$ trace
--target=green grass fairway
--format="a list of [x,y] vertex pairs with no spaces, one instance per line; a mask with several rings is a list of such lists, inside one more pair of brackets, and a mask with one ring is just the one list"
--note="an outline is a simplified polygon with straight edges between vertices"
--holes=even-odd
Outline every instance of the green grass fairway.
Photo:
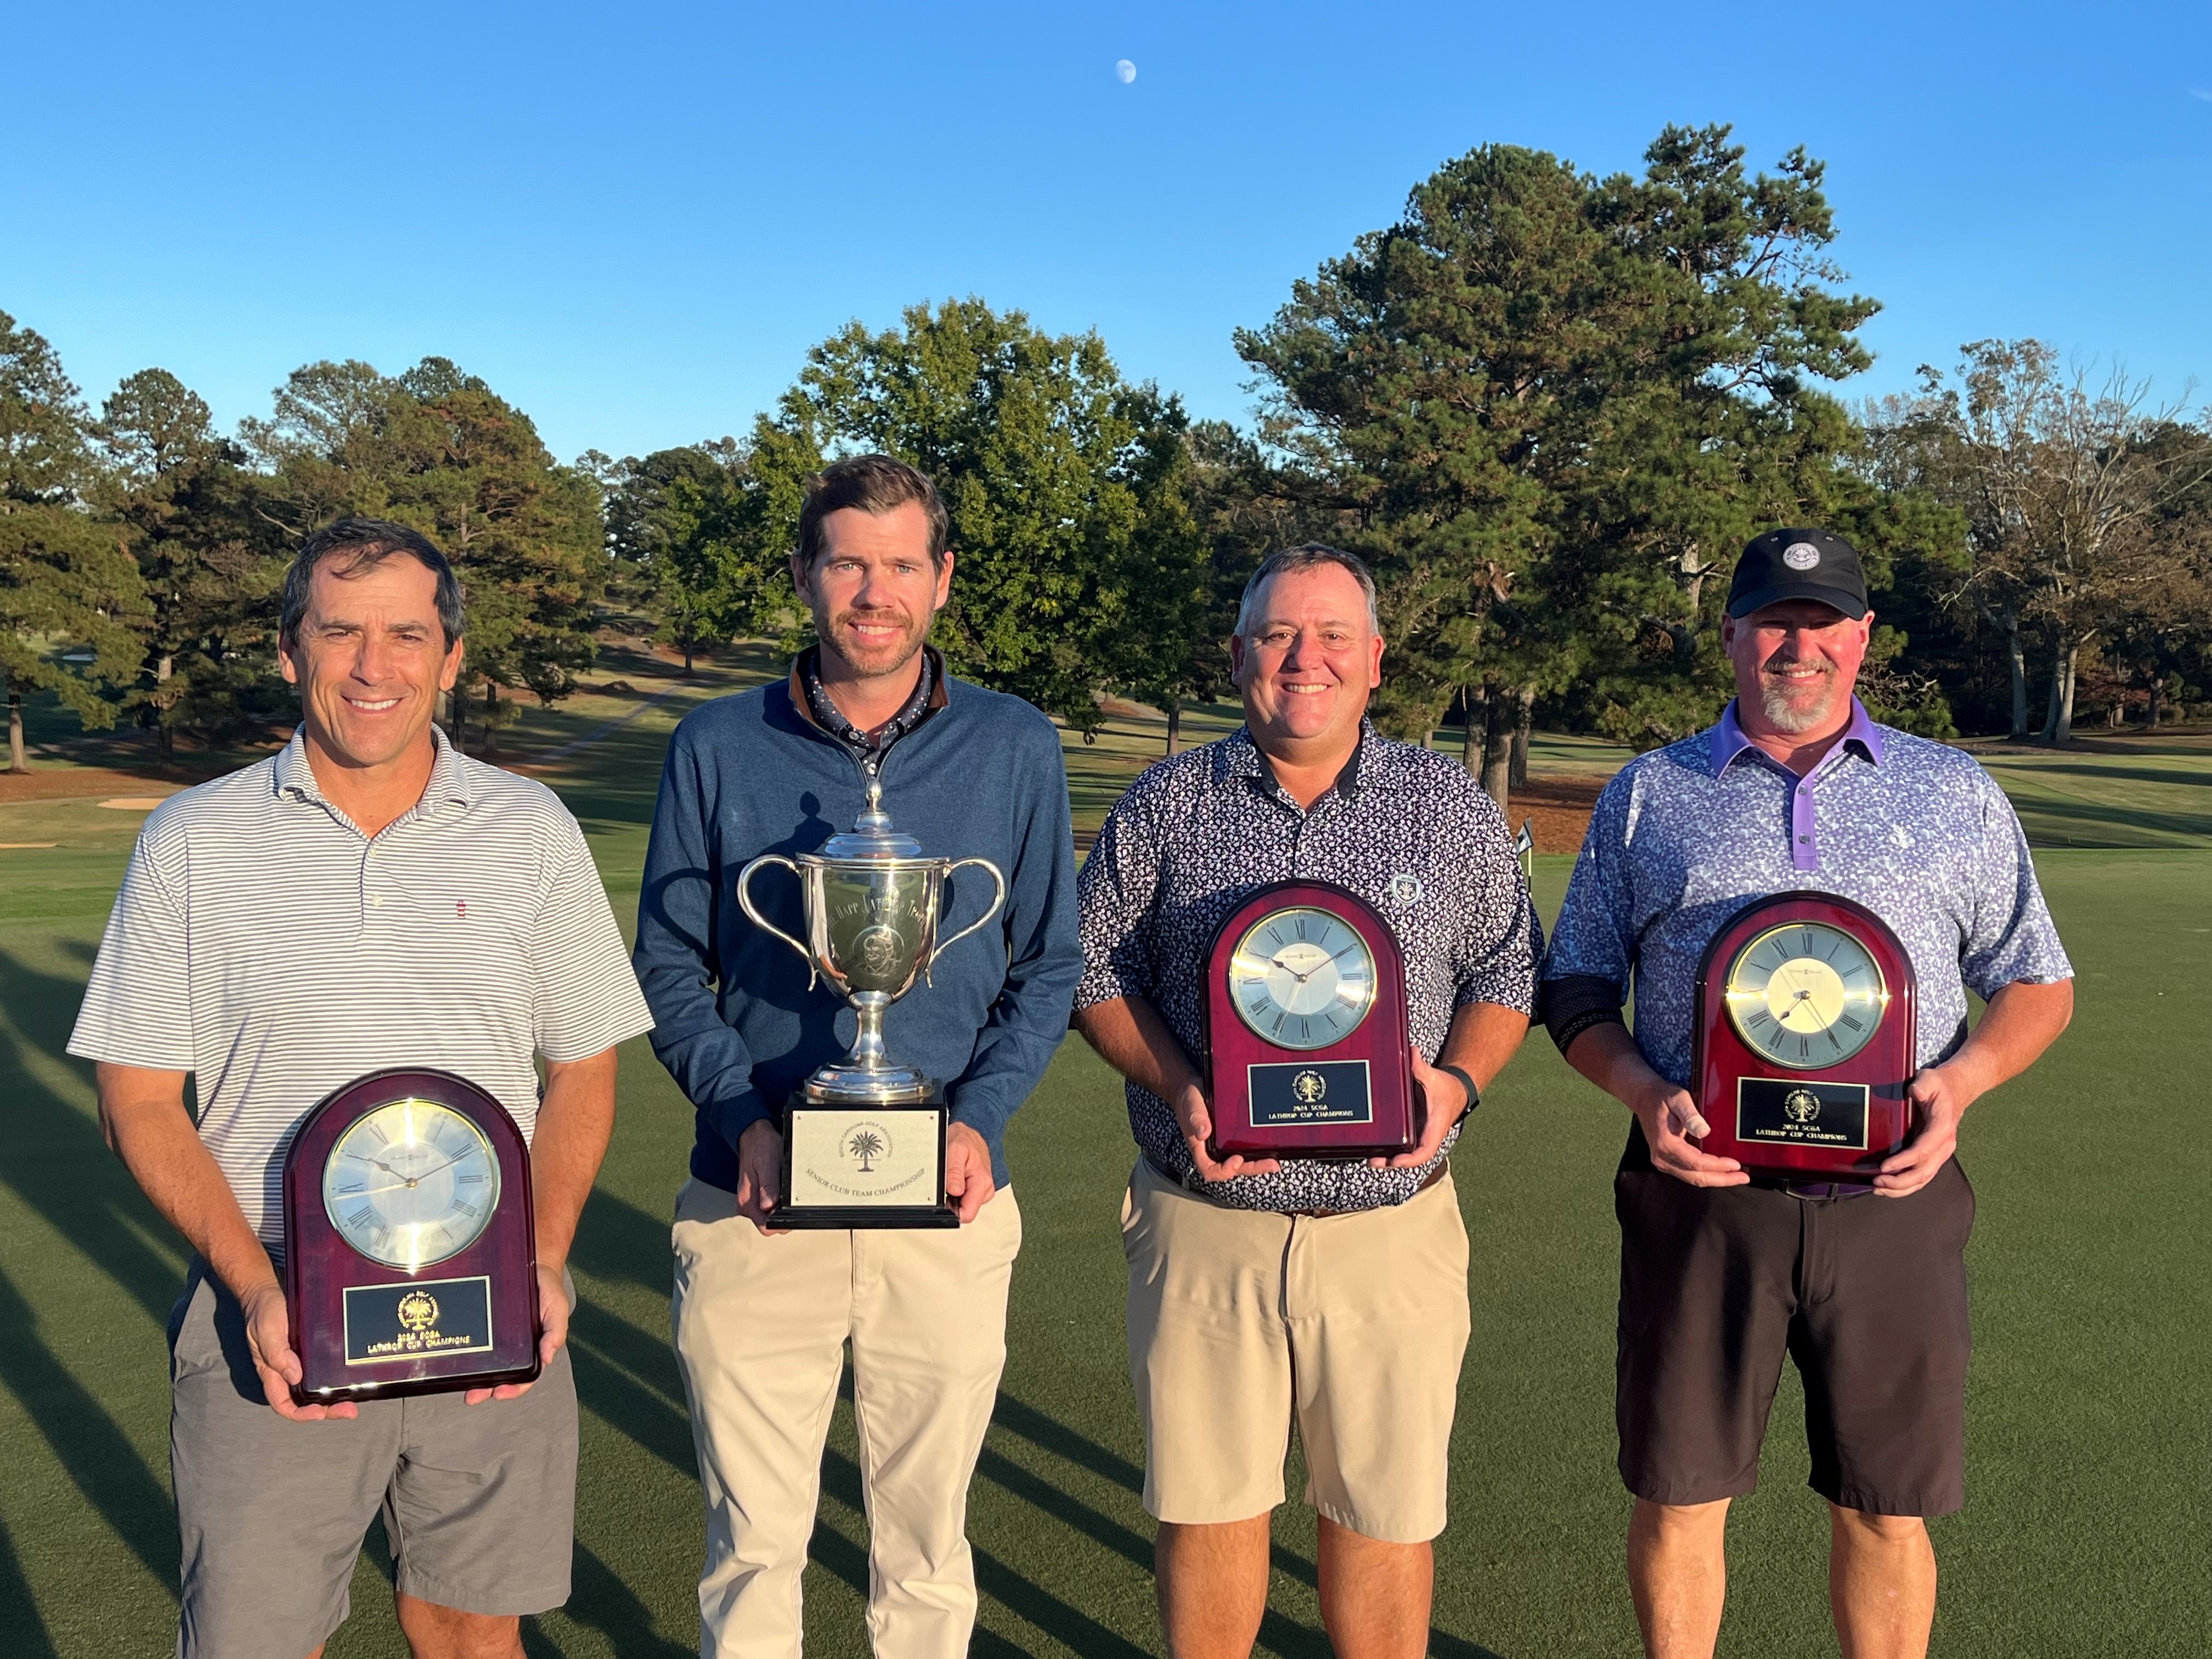
[[[2172,738],[2171,754],[1990,757],[2048,847],[2067,830],[2104,848],[2041,852],[2044,882],[2082,978],[2076,1026],[2033,1075],[1981,1104],[1967,1123],[1964,1158],[1978,1190],[1968,1510],[1936,1528],[1945,1580],[1936,1650],[1946,1656],[2143,1658],[2203,1653],[2212,1618],[2205,1482],[2212,1464],[2212,1279],[2203,1269],[2212,1167],[2203,1110],[2212,1075],[2212,804],[2204,745]],[[167,1492],[164,1322],[184,1266],[180,1249],[99,1141],[88,1071],[61,1051],[138,814],[62,799],[0,807],[0,842],[60,842],[0,856],[0,1656],[146,1659],[171,1650],[177,1547]],[[1569,1073],[1539,1035],[1486,1100],[1455,1164],[1474,1244],[1474,1337],[1465,1370],[1431,1651],[1445,1659],[1580,1659],[1638,1651],[1619,1559],[1627,1504],[1613,1469],[1612,1358],[1616,1241],[1608,1188],[1625,1115]],[[1126,1376],[1116,1214],[1131,1152],[1117,1085],[1079,1044],[1069,1044],[1013,1128],[1011,1149],[1028,1235],[1015,1279],[1008,1368],[970,1511],[983,1610],[975,1651],[1114,1659],[1156,1652],[1139,1430]],[[686,1417],[667,1339],[667,1218],[691,1135],[691,1114],[641,1041],[625,1050],[620,1127],[577,1246],[576,1375],[585,1416],[574,1596],[566,1610],[525,1624],[531,1654],[678,1659],[694,1650],[701,1524]],[[526,757],[574,747],[548,771],[582,819],[624,923],[633,915],[661,746],[683,708],[767,664],[750,657],[688,687],[642,661],[619,669],[637,688],[531,714],[505,741]],[[1784,1378],[1759,1492],[1737,1506],[1725,1655],[1768,1659],[1833,1653],[1825,1613],[1825,1509],[1807,1490],[1800,1395]],[[849,1410],[833,1430],[807,1594],[810,1655],[861,1656],[865,1545]],[[1263,1651],[1320,1656],[1310,1514],[1293,1504],[1278,1518],[1275,1591]],[[1089,826],[1158,746],[1158,726],[1119,716],[1097,745],[1070,743],[1080,826]],[[374,1534],[332,1659],[402,1655]],[[1565,743],[1538,755],[1561,771],[1602,771],[1620,757]],[[1538,866],[1540,908],[1556,911],[1569,860]],[[1226,726],[1220,709],[1186,717],[1192,741]]]

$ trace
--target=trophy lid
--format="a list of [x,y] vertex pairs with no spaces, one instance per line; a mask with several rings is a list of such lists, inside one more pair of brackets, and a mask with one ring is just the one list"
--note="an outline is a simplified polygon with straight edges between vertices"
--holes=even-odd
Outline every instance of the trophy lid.
[[831,836],[816,855],[830,860],[909,859],[921,856],[921,846],[914,837],[895,830],[881,804],[882,787],[879,778],[869,778],[866,805],[856,819],[854,830]]

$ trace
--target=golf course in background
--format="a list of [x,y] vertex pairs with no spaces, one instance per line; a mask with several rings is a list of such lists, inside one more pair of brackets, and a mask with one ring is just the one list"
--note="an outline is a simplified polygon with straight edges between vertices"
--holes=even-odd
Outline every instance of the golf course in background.
[[[1934,1651],[1979,1658],[2198,1656],[2210,1646],[2212,1279],[2205,1268],[2212,1173],[2212,737],[2165,733],[2086,741],[2079,753],[1975,745],[2024,814],[2051,906],[2081,976],[2075,1026],[2035,1071],[1974,1109],[1961,1156],[1978,1192],[1967,1510],[1934,1528],[1944,1579]],[[4,1659],[152,1659],[172,1644],[178,1547],[167,1490],[165,1323],[185,1266],[179,1245],[100,1142],[89,1072],[62,1050],[143,806],[177,782],[132,778],[123,745],[88,743],[40,761],[37,796],[0,803],[0,1626]],[[1487,1096],[1454,1160],[1472,1241],[1474,1332],[1462,1383],[1449,1529],[1438,1542],[1434,1653],[1441,1659],[1569,1659],[1638,1652],[1620,1557],[1628,1503],[1613,1468],[1613,1332],[1617,1247],[1609,1192],[1626,1115],[1568,1071],[1540,1032]],[[1132,1153],[1118,1082],[1072,1040],[1009,1133],[1026,1238],[1014,1281],[1006,1377],[972,1496],[970,1530],[983,1606],[974,1651],[1117,1659],[1158,1653],[1139,1428],[1125,1369],[1117,1212]],[[572,1334],[583,1430],[574,1598],[563,1611],[524,1622],[530,1654],[678,1659],[694,1652],[702,1523],[684,1400],[668,1344],[668,1217],[693,1131],[690,1111],[641,1040],[623,1048],[620,1123],[573,1261],[583,1300]],[[626,932],[632,921],[663,744],[684,710],[774,669],[765,652],[744,650],[688,682],[642,653],[609,657],[587,693],[501,732],[502,759],[553,783],[582,822]],[[1772,1659],[1834,1653],[1826,1612],[1826,1507],[1806,1490],[1801,1395],[1785,1370],[1757,1494],[1735,1506],[1723,1655]],[[806,1591],[810,1656],[864,1656],[865,1532],[848,1404],[833,1425]],[[1277,1516],[1274,1592],[1261,1651],[1322,1656],[1310,1513],[1294,1501]],[[1121,709],[1096,744],[1066,740],[1079,843],[1162,743],[1158,719]],[[403,1655],[374,1528],[331,1659]],[[1570,803],[1626,756],[1593,742],[1539,738],[1531,799]],[[1555,915],[1571,863],[1552,806],[1538,817],[1537,904]],[[1187,743],[1220,735],[1232,712],[1186,711]],[[69,724],[39,711],[33,738],[63,739]]]

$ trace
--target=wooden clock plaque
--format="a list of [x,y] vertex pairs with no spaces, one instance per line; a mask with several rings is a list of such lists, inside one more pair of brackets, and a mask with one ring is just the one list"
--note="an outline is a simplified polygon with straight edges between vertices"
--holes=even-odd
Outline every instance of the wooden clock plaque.
[[1698,978],[1692,1091],[1711,1131],[1698,1145],[1707,1153],[1736,1159],[1749,1173],[1772,1177],[1866,1180],[1910,1138],[1911,1110],[1905,1086],[1917,1068],[1914,975],[1910,957],[1893,931],[1869,908],[1840,896],[1801,890],[1756,900],[1732,915],[1705,947]]
[[457,1075],[422,1067],[370,1073],[331,1093],[307,1116],[287,1152],[284,1169],[285,1284],[292,1340],[304,1372],[292,1395],[300,1405],[462,1390],[536,1379],[540,1334],[528,1148],[513,1118],[489,1094]]
[[1209,951],[1205,1004],[1213,1156],[1351,1159],[1402,1153],[1416,1144],[1403,954],[1386,920],[1361,896],[1335,884],[1303,880],[1276,884],[1251,894],[1223,923]]

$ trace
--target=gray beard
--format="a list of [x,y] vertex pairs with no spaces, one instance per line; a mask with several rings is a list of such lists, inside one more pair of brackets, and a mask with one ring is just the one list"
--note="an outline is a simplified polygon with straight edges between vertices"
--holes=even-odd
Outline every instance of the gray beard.
[[1824,722],[1829,716],[1835,696],[1835,681],[1832,675],[1826,682],[1818,700],[1810,705],[1793,705],[1789,691],[1778,686],[1763,685],[1761,691],[1762,709],[1766,720],[1779,732],[1791,735],[1800,734]]

